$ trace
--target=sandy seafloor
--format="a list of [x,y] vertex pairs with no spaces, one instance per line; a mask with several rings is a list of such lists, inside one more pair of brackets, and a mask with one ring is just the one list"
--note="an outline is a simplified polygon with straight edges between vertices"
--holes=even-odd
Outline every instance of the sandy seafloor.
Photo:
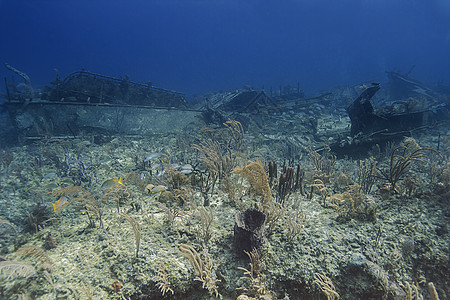
[[[425,299],[432,299],[427,288],[428,282],[433,282],[442,300],[450,298],[449,277],[450,130],[444,126],[412,134],[419,147],[437,148],[438,134],[440,155],[426,149],[420,161],[413,161],[405,174],[399,179],[395,192],[377,172],[373,188],[366,193],[357,192],[359,159],[338,158],[327,175],[314,166],[312,154],[306,150],[323,146],[324,142],[333,139],[335,127],[348,128],[349,120],[342,111],[333,117],[317,112],[318,126],[314,134],[303,128],[301,114],[286,127],[284,123],[274,124],[267,135],[244,127],[244,143],[236,151],[235,167],[243,167],[250,161],[257,161],[266,166],[268,161],[278,161],[278,178],[283,164],[290,158],[303,169],[304,196],[297,189],[284,202],[284,214],[265,227],[266,242],[259,275],[252,284],[240,267],[250,269],[249,261],[236,255],[233,245],[235,216],[238,211],[259,206],[262,195],[232,169],[229,174],[235,197],[230,199],[223,179],[219,179],[213,192],[208,191],[209,205],[205,211],[214,217],[205,237],[200,211],[204,200],[197,171],[206,171],[198,151],[191,145],[205,143],[210,137],[222,146],[229,139],[226,128],[206,129],[200,122],[185,132],[143,137],[112,136],[101,139],[91,137],[65,138],[44,138],[1,149],[0,196],[0,224],[1,260],[16,262],[18,267],[1,265],[0,274],[0,299],[216,299],[318,299],[328,299],[314,281],[318,273],[329,277],[340,299],[408,299],[407,286],[416,286]],[[56,213],[51,205],[59,199],[51,193],[69,185],[79,185],[91,193],[101,208],[103,228],[96,217],[91,227],[82,202],[72,202]],[[176,190],[168,172],[159,176],[156,166],[163,156],[169,163],[190,164],[195,170]],[[189,260],[179,253],[179,244],[191,245],[201,256],[205,270],[210,270],[210,286],[203,285]],[[114,195],[105,195],[102,185],[106,180],[123,178],[126,192],[119,197],[119,209]],[[361,155],[363,159],[373,156],[379,169],[386,170],[391,156],[374,148],[373,152]],[[131,225],[123,213],[135,220],[140,228],[140,246],[137,258],[135,234]],[[152,174],[143,162],[150,153],[165,153],[152,161]],[[169,192],[148,192],[145,187],[149,184],[166,186]],[[276,180],[271,185],[272,201],[277,202]],[[297,221],[298,235],[289,232],[293,220]],[[298,143],[287,151],[285,141],[293,139]],[[45,241],[50,233],[54,244]],[[332,161],[332,155],[323,153],[324,157]],[[328,193],[324,204],[321,192]],[[312,198],[308,194],[315,183]],[[67,195],[66,200],[74,199],[75,195]],[[167,288],[164,297],[160,287]],[[319,177],[326,189],[317,182]]]

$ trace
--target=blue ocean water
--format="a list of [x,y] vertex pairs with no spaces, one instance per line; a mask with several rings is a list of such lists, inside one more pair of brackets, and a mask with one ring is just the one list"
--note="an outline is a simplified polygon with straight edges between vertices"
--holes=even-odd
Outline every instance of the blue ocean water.
[[449,299],[450,167],[450,0],[126,0],[14,0],[0,0],[0,173],[0,299],[312,299],[423,299]]
[[[224,0],[104,1],[71,0],[63,1],[41,0],[23,0],[11,1],[1,0],[0,5],[0,26],[2,33],[0,52],[0,63],[7,62],[30,75],[33,85],[45,85],[55,77],[54,68],[63,76],[70,72],[84,68],[93,72],[119,77],[128,74],[132,80],[140,82],[152,81],[154,85],[181,91],[189,97],[219,90],[227,90],[249,85],[257,88],[299,83],[309,96],[335,85],[351,85],[370,80],[381,82],[386,81],[385,70],[406,72],[415,64],[414,77],[428,84],[450,82],[450,2],[446,0],[345,0],[341,1],[323,0],[250,1]],[[0,78],[12,75],[3,65],[0,69]],[[0,91],[4,92],[3,83]]]

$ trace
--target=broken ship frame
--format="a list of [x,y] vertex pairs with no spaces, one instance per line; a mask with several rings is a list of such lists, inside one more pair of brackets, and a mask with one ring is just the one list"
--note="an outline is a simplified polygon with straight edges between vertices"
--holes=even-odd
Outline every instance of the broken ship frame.
[[[275,101],[263,91],[242,91],[228,95],[224,101],[219,101],[213,109],[207,107],[201,110],[190,109],[182,93],[166,89],[155,87],[150,83],[144,84],[130,81],[128,77],[116,78],[81,70],[70,74],[61,80],[57,72],[56,79],[39,94],[34,91],[27,75],[6,64],[4,65],[24,79],[24,83],[16,85],[13,79],[10,83],[5,79],[7,101],[1,105],[8,110],[11,120],[17,131],[19,138],[28,139],[59,136],[72,137],[87,135],[148,135],[180,132],[188,126],[199,119],[206,121],[214,114],[220,114],[218,126],[231,116],[238,119],[240,114],[250,116],[247,120],[257,123],[257,119],[260,109],[280,113],[290,108],[283,107],[283,101]],[[449,104],[444,104],[432,109],[403,113],[377,113],[369,101],[380,88],[377,83],[365,89],[360,95],[347,109],[352,124],[349,138],[330,145],[332,151],[338,156],[352,156],[364,153],[377,143],[382,147],[389,141],[410,135],[412,131],[432,127],[443,120],[448,122]],[[406,77],[408,85],[414,84],[413,90],[425,90],[415,82]],[[314,97],[299,99],[305,105]],[[397,75],[391,71],[390,77]],[[399,74],[400,79],[406,76]]]
[[[339,157],[349,156],[352,157],[363,155],[372,149],[374,145],[378,145],[381,149],[385,148],[387,142],[395,140],[400,140],[407,136],[412,136],[413,132],[432,129],[449,121],[450,104],[442,103],[425,109],[413,110],[407,110],[408,101],[398,101],[398,104],[407,108],[402,112],[395,112],[391,109],[377,110],[372,106],[371,99],[380,88],[380,83],[372,83],[372,85],[365,88],[357,98],[348,106],[346,110],[351,121],[351,128],[349,138],[330,145],[331,150]],[[390,72],[389,76],[395,76],[397,80],[400,80],[401,74]],[[414,89],[419,89],[415,85]]]
[[101,134],[106,135],[120,134],[129,135],[147,135],[176,132],[181,131],[200,115],[201,111],[188,108],[187,103],[183,94],[175,91],[154,87],[151,83],[143,84],[130,81],[127,76],[123,78],[115,78],[82,70],[70,74],[63,79],[59,78],[58,73],[51,87],[44,87],[43,91],[36,96],[36,92],[29,93],[33,97],[29,97],[25,91],[33,91],[26,75],[12,68],[14,72],[20,75],[26,82],[16,85],[13,81],[8,83],[5,77],[7,100],[3,105],[8,111],[12,122],[17,131],[19,137],[23,139],[31,139],[49,136],[76,136]]

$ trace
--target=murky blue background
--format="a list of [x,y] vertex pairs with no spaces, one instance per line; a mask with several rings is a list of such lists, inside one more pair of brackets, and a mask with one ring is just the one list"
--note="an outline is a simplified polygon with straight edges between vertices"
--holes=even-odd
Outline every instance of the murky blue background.
[[[386,81],[385,70],[407,72],[415,64],[412,76],[426,83],[450,82],[450,0],[283,0],[279,1],[255,0],[178,0],[145,1],[91,0],[2,0],[0,4],[0,63],[6,62],[30,75],[33,85],[44,85],[54,78],[54,69],[58,69],[62,76],[82,68],[95,72],[118,77],[128,74],[131,80],[142,82],[152,81],[154,85],[181,91],[191,96],[213,91],[233,89],[248,85],[258,88],[290,84],[297,87],[298,81],[308,96],[335,85],[351,85],[366,81]],[[0,66],[0,77],[11,76],[11,72]],[[2,83],[0,91],[5,92]]]

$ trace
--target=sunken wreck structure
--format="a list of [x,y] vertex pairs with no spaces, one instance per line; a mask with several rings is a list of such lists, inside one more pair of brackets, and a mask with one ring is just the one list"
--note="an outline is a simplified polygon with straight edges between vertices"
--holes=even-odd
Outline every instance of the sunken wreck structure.
[[[35,91],[27,74],[5,63],[6,68],[22,78],[23,82],[17,84],[13,78],[8,81],[5,77],[6,102],[2,104],[8,111],[12,122],[20,138],[30,138],[46,136],[109,135],[115,134],[136,135],[144,135],[180,131],[190,124],[199,120],[210,126],[221,126],[228,120],[238,120],[246,127],[262,133],[267,139],[271,139],[279,128],[283,128],[295,135],[297,131],[319,132],[319,121],[311,112],[311,108],[334,107],[345,96],[332,90],[313,97],[306,98],[299,85],[295,89],[291,86],[281,87],[275,96],[273,91],[255,90],[248,87],[244,89],[207,95],[199,106],[190,106],[182,93],[153,86],[152,82],[140,83],[131,81],[128,76],[118,78],[94,73],[84,70],[73,72],[62,79],[57,71],[56,78],[39,92]],[[439,123],[448,121],[449,102],[445,95],[438,92],[409,77],[409,72],[405,74],[388,71],[387,97],[394,100],[387,106],[376,108],[370,101],[382,87],[377,83],[360,87],[362,91],[346,109],[350,122],[349,127],[341,126],[331,133],[337,137],[328,145],[336,155],[357,155],[365,152],[376,144],[382,147],[386,142],[408,136],[411,132],[432,127]],[[297,143],[294,136],[288,144]],[[293,123],[300,122],[304,123],[300,127]],[[318,135],[315,139],[324,139]]]
[[195,118],[200,112],[188,108],[187,101],[182,93],[153,86],[151,82],[144,84],[131,81],[128,77],[118,78],[98,74],[83,70],[71,73],[62,79],[57,72],[56,78],[39,93],[32,88],[30,78],[24,73],[5,63],[8,69],[12,71],[23,79],[23,83],[16,84],[13,79],[9,81],[5,78],[6,94],[6,101],[3,105],[8,111],[19,136],[25,138],[48,136],[73,136],[89,134],[99,134],[110,135],[114,134],[137,135],[145,135],[180,130]]

